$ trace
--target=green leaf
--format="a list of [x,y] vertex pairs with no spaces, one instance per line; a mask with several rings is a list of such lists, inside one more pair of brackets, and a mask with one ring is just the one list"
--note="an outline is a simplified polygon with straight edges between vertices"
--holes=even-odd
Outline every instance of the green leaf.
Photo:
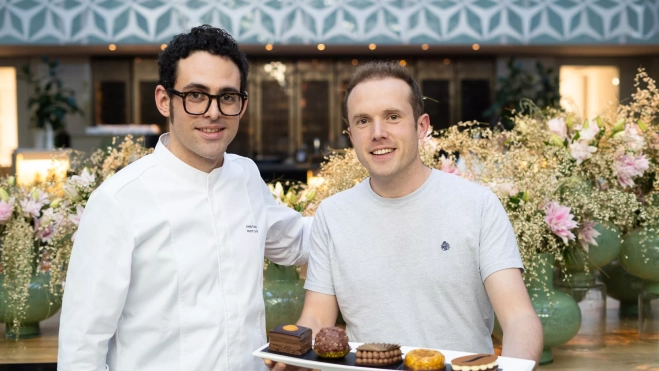
[[572,140],[572,143],[575,143],[580,137],[580,132],[577,132],[574,136]]

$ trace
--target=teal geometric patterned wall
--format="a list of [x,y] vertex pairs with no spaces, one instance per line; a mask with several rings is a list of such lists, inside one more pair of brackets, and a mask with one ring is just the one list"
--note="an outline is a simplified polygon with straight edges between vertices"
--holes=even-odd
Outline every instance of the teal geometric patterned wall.
[[269,0],[171,0],[131,0],[127,1],[107,0],[0,0],[0,44],[159,44],[168,41],[174,35],[199,24],[206,23],[226,28],[239,42],[246,44],[310,44],[322,42],[328,44],[361,44],[373,42],[381,44],[470,44],[476,42],[484,44],[659,44],[659,0],[380,0]]

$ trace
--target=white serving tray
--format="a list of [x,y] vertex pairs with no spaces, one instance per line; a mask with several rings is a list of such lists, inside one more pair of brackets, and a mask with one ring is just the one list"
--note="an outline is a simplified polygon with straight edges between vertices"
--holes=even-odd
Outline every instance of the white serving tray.
[[[277,353],[271,353],[267,350],[269,343],[251,353],[257,357],[296,366],[325,371],[343,371],[350,370],[354,371],[403,369],[402,366],[399,368],[378,368],[371,366],[355,366],[353,362],[349,362],[352,357],[348,357],[346,360],[330,361],[315,361],[293,356],[289,356]],[[503,371],[532,371],[535,365],[535,361],[506,357],[498,357],[498,361],[499,369]],[[452,359],[474,353],[445,350],[437,349],[446,357],[446,363],[449,364]],[[351,353],[355,353],[357,347],[363,343],[350,342]],[[418,347],[401,346],[401,350],[404,354]]]

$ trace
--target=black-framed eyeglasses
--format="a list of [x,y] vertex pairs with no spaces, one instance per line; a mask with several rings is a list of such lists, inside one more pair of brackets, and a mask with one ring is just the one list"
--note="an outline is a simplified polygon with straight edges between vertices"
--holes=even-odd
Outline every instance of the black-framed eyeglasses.
[[186,92],[180,92],[170,87],[167,92],[178,96],[182,98],[184,111],[191,115],[202,115],[206,113],[210,107],[213,99],[217,99],[219,111],[225,116],[237,116],[241,113],[248,98],[247,92],[230,92],[214,95],[196,91]]

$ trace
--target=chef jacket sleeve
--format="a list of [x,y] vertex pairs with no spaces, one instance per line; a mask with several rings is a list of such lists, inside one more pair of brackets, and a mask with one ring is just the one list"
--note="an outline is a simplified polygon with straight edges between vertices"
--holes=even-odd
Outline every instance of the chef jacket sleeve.
[[134,240],[124,212],[118,202],[109,194],[101,190],[96,190],[91,196],[83,213],[75,239],[67,274],[60,324],[58,360],[58,371],[98,371],[106,369],[106,358],[108,350],[108,343],[115,333],[126,299],[130,281],[131,267],[131,258],[134,245]]
[[306,264],[308,260],[310,240],[310,234],[313,218],[309,217],[304,217],[298,212],[288,207],[277,204],[265,183],[261,180],[262,186],[262,192],[265,205],[267,225],[267,232],[265,244],[265,256],[275,263],[283,265],[301,265]]

